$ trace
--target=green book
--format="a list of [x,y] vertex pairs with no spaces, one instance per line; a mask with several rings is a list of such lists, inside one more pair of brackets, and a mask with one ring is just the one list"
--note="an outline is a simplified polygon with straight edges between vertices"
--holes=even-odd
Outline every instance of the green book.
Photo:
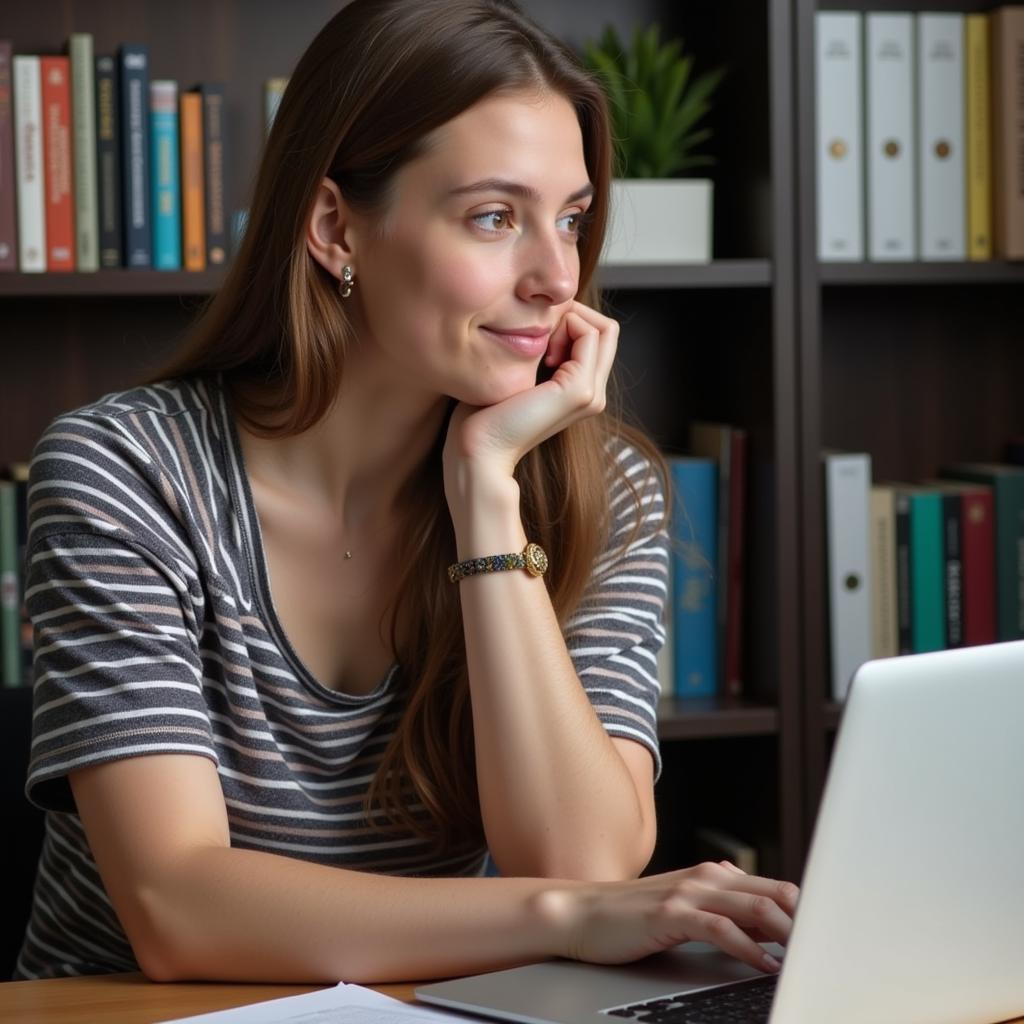
[[997,640],[1002,641],[1024,640],[1024,602],[1020,599],[1024,587],[1024,468],[999,464],[973,463],[955,465],[943,468],[942,477],[985,484],[992,487],[995,513],[995,539]]
[[2,664],[2,684],[6,687],[20,686],[21,682],[21,667],[22,657],[20,637],[20,592],[18,581],[17,522],[16,486],[13,481],[0,480],[0,660]]
[[76,236],[76,270],[86,272],[97,271],[99,267],[99,241],[97,175],[97,145],[95,125],[95,69],[93,53],[93,36],[88,33],[72,33],[69,38],[73,141]]
[[943,499],[940,492],[921,489],[907,492],[910,502],[910,572],[912,599],[911,635],[913,653],[943,650],[946,646],[946,625],[943,526]]

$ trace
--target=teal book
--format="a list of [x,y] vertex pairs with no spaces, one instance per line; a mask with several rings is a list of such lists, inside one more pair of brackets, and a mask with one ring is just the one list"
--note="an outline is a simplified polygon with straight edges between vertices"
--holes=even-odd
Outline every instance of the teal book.
[[942,650],[946,648],[946,596],[943,495],[939,492],[922,489],[908,491],[910,503],[910,570],[912,599],[911,623],[912,649],[914,653]]
[[178,89],[176,81],[155,80],[150,83],[151,178],[153,265],[157,270],[180,270],[182,264]]
[[997,640],[1001,642],[1024,639],[1024,518],[1024,467],[999,464],[973,463],[952,465],[942,470],[943,477],[988,485],[992,487],[995,516],[995,548]]
[[674,689],[676,697],[710,697],[718,693],[717,592],[717,523],[718,475],[716,463],[713,459],[677,456],[668,459],[675,496],[670,529],[670,556],[672,571],[674,650]]

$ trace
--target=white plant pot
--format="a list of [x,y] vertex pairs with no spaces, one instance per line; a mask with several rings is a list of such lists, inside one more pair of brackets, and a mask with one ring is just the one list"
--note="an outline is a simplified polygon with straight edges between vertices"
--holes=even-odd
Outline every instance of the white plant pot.
[[617,179],[612,182],[609,225],[601,258],[601,264],[641,264],[708,263],[712,257],[712,209],[713,183],[707,179]]

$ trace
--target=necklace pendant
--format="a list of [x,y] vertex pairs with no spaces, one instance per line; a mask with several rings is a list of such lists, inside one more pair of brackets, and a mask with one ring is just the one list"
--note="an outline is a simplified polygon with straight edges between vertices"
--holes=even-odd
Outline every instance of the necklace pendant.
[[344,553],[345,560],[346,559],[351,559],[352,555],[351,551],[347,550]]

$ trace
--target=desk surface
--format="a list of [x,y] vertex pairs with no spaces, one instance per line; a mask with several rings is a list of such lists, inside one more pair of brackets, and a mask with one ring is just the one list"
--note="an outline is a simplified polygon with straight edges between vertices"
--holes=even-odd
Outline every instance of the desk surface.
[[[314,991],[323,986],[192,983],[158,984],[147,982],[140,973],[37,981],[0,983],[0,1021],[30,1022],[36,1024],[147,1024]],[[379,992],[408,1002],[413,1000],[413,984],[371,986]],[[1005,1024],[1024,1024],[1023,1016]]]
[[[30,1022],[36,1024],[147,1024],[314,991],[323,986],[196,983],[153,984],[138,973],[49,980],[0,983],[0,1021]],[[406,1001],[412,1001],[413,984],[373,986],[378,992]]]

